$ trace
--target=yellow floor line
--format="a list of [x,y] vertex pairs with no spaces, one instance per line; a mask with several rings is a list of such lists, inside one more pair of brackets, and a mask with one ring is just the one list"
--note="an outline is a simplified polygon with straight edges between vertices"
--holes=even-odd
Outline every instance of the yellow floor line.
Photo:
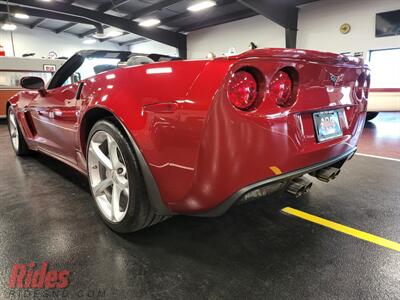
[[290,207],[285,207],[287,208],[282,209],[283,212],[320,225],[343,233],[384,247],[400,252],[400,244],[377,236],[358,230],[318,217],[301,211]]

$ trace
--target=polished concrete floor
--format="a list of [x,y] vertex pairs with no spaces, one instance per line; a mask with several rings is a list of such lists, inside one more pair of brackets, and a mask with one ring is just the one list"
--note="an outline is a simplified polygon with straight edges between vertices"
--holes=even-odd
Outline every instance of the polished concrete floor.
[[[53,269],[71,271],[70,285],[64,290],[53,289],[53,298],[89,299],[100,293],[98,298],[111,299],[369,299],[400,299],[400,253],[306,221],[281,212],[281,208],[289,206],[400,243],[400,162],[356,155],[343,169],[337,180],[327,184],[315,180],[310,193],[299,199],[286,195],[258,201],[234,208],[222,217],[210,219],[187,217],[175,217],[158,225],[131,235],[117,235],[106,227],[96,215],[85,178],[73,170],[52,159],[39,154],[25,158],[17,158],[12,151],[5,125],[0,125],[0,299],[32,299],[34,290],[15,290],[7,287],[13,263],[48,262]],[[48,290],[36,290],[38,299],[49,298]]]
[[365,124],[363,134],[359,142],[359,152],[371,155],[376,155],[400,159],[400,112],[394,112],[392,113],[381,113],[375,118]]

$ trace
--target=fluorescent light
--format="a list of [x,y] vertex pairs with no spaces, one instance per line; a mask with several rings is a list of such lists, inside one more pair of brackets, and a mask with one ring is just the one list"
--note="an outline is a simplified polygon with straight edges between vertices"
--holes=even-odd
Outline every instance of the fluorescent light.
[[216,5],[216,2],[214,1],[210,1],[206,0],[208,1],[202,1],[192,5],[187,8],[190,11],[195,12],[206,9],[212,7]]
[[22,19],[29,19],[29,16],[27,14],[21,13],[15,13],[14,16],[15,18]]
[[161,21],[158,19],[146,19],[148,20],[141,21],[139,24],[139,26],[148,27],[155,26],[159,24],[160,24]]
[[87,39],[83,41],[83,44],[87,44],[87,45],[91,44],[95,44],[96,42],[96,40],[94,39]]
[[120,31],[111,31],[107,33],[106,36],[107,37],[117,37],[122,35],[123,33]]
[[4,23],[1,28],[2,29],[8,31],[13,31],[17,29],[17,26],[15,24],[9,23]]

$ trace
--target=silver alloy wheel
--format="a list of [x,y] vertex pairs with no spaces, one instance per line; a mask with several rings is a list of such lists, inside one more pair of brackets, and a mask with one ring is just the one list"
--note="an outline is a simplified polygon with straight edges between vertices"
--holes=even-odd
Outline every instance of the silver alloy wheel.
[[115,140],[111,135],[104,131],[97,131],[92,137],[89,142],[88,159],[88,171],[92,193],[99,208],[104,217],[109,221],[113,223],[117,223],[124,219],[128,209],[129,199],[129,180],[125,163],[120,150]]
[[9,114],[9,118],[8,116],[10,134],[13,146],[16,152],[17,150],[18,152],[19,144],[19,137],[18,128],[17,124],[16,117],[12,109],[10,107]]

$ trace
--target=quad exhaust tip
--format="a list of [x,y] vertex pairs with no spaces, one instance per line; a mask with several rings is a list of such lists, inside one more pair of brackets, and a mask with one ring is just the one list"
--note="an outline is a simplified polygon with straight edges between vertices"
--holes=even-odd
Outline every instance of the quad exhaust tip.
[[294,195],[297,198],[301,197],[303,195],[311,189],[312,183],[308,180],[302,177],[298,177],[300,178],[296,178],[291,181],[287,189],[287,192]]
[[340,171],[340,169],[332,167],[329,167],[310,173],[310,175],[315,177],[320,180],[324,182],[329,182],[329,181],[334,179],[339,175]]

